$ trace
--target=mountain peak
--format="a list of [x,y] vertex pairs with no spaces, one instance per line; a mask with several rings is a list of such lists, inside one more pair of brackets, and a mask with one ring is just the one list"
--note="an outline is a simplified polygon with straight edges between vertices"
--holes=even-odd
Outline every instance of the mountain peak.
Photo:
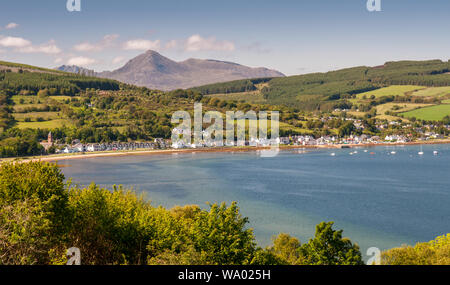
[[[154,89],[166,90],[183,89],[209,84],[244,79],[270,77],[284,77],[283,73],[265,68],[252,68],[231,62],[209,59],[208,60],[191,58],[181,62],[177,62],[170,59],[153,50],[148,50],[141,54],[130,60],[122,67],[116,70],[97,73],[95,75],[100,77],[114,79],[122,82],[139,86],[143,86]],[[89,70],[85,71],[79,67],[62,66],[58,69],[70,72],[80,73],[89,72],[89,74],[95,74]]]
[[147,50],[144,54],[148,55],[157,56],[162,56],[160,53],[154,50]]

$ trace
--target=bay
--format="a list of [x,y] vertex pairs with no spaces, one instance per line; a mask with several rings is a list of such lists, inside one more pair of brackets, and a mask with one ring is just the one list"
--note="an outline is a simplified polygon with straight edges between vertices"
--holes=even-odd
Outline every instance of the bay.
[[315,225],[323,221],[335,221],[335,229],[344,229],[344,235],[360,245],[363,255],[369,247],[377,247],[382,250],[431,240],[440,235],[450,233],[450,145],[424,145],[424,156],[418,155],[421,146],[398,146],[352,149],[289,150],[280,152],[278,156],[271,158],[261,157],[258,152],[214,153],[194,153],[113,157],[100,157],[76,160],[65,160],[58,163],[71,166],[61,168],[67,178],[84,187],[92,182],[111,189],[114,184],[123,185],[145,195],[155,206],[160,205],[170,208],[176,205],[196,204],[207,209],[206,202],[216,203],[237,201],[243,215],[248,217],[260,247],[269,245],[273,236],[281,232],[286,232],[299,238],[301,242],[306,242],[314,235]]

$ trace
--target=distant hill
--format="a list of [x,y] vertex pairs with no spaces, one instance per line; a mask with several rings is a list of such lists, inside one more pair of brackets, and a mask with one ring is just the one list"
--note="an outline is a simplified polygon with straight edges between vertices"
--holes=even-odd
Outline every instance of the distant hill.
[[[145,53],[138,56],[132,59],[122,67],[117,70],[95,73],[96,76],[105,78],[114,79],[126,83],[165,91],[169,90],[190,88],[196,86],[220,82],[242,79],[264,77],[282,77],[285,75],[277,71],[264,68],[252,68],[235,63],[213,60],[190,59],[180,62],[176,62],[154,51],[150,50]],[[70,67],[64,66],[57,69],[72,72],[83,72],[84,69],[72,66]]]
[[63,65],[55,69],[58,69],[56,70],[67,72],[79,74],[83,75],[87,75],[94,76],[97,74],[95,71],[81,67],[74,65]]
[[7,91],[6,93],[13,93],[36,94],[41,90],[47,90],[50,95],[68,95],[72,96],[87,88],[92,88],[102,90],[118,90],[121,83],[117,81],[108,79],[95,77],[88,74],[77,74],[54,69],[49,69],[23,64],[0,61],[0,91]]
[[450,62],[444,62],[440,60],[432,60],[428,61],[408,61],[388,62],[383,65],[374,67],[363,66],[322,73],[317,73],[269,79],[250,79],[206,85],[191,89],[205,95],[217,95],[214,97],[227,96],[231,98],[233,93],[237,94],[233,99],[246,100],[246,91],[250,99],[254,98],[256,90],[265,103],[275,105],[286,105],[305,110],[329,110],[334,108],[343,101],[352,98],[356,94],[392,85],[416,85],[433,87],[438,86],[450,86]]

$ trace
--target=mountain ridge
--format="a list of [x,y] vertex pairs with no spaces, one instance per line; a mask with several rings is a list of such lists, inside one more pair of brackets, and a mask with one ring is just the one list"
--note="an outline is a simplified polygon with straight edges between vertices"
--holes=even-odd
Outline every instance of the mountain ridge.
[[[254,68],[231,62],[212,59],[201,59],[191,58],[178,62],[170,59],[153,50],[149,50],[144,53],[137,56],[131,59],[123,66],[112,71],[97,72],[93,74],[98,77],[117,80],[125,83],[166,91],[177,89],[185,89],[208,84],[224,82],[235,80],[257,78],[262,78],[285,77],[284,74],[278,71],[262,67]],[[92,74],[90,70],[81,67],[71,66],[62,66],[56,69],[63,71],[71,72],[75,71],[79,72],[85,71]]]

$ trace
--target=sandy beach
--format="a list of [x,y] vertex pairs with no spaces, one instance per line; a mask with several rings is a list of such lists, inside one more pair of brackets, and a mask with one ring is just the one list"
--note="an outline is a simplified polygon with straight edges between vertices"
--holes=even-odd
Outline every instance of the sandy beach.
[[[132,156],[130,155],[159,155],[181,153],[196,153],[219,152],[225,153],[228,152],[248,152],[266,150],[270,149],[270,147],[218,147],[214,148],[184,149],[151,150],[119,151],[71,154],[61,155],[54,155],[34,157],[14,158],[4,159],[0,162],[11,161],[19,162],[40,161],[55,162],[63,160],[82,159],[101,157]],[[450,139],[445,139],[443,140],[422,141],[403,143],[389,143],[367,144],[350,144],[328,145],[308,145],[304,146],[300,145],[280,146],[278,150],[301,149],[329,149],[352,148],[368,148],[380,146],[395,146],[418,145],[450,144]]]

